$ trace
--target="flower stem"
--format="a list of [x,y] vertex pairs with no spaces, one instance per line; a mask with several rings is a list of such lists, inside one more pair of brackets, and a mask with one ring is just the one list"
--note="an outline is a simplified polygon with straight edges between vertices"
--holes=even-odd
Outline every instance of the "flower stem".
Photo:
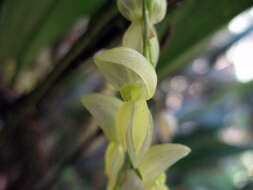
[[148,28],[148,13],[147,4],[147,0],[143,0],[142,12],[143,22],[143,54],[146,58],[147,56],[147,46],[148,38],[147,40]]
[[152,14],[152,9],[154,1],[155,0],[148,0],[148,8],[150,18]]
[[148,55],[150,59],[150,63],[151,63],[154,68],[155,66],[155,62],[154,64],[153,57],[152,50],[150,42],[148,40]]
[[154,65],[155,67],[155,63],[153,61],[152,51],[150,43],[148,37],[149,21],[148,20],[152,13],[152,8],[154,0],[143,0],[143,6],[142,12],[143,16],[143,54],[147,59],[149,56],[150,61],[153,67]]

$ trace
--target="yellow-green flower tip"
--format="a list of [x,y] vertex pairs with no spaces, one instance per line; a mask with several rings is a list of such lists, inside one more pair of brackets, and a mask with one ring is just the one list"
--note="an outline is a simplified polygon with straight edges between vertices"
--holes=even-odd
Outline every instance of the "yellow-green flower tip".
[[124,99],[122,100],[128,101],[142,99],[144,98],[143,95],[144,90],[142,86],[139,84],[128,84],[124,86],[123,86],[120,91],[121,95],[121,97]]

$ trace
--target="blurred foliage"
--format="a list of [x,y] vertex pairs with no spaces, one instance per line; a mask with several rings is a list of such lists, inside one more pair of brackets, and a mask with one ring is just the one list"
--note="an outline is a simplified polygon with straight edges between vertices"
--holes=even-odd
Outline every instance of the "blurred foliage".
[[212,34],[243,10],[250,7],[252,5],[252,1],[244,1],[240,2],[236,0],[222,0],[218,1],[208,0],[203,1],[199,0],[187,0],[182,6],[180,10],[171,15],[167,17],[167,24],[172,25],[173,28],[171,32],[171,39],[166,49],[162,52],[157,69],[158,74],[162,76],[175,71],[179,70],[189,59],[193,59],[196,54],[201,51],[201,48],[203,48],[205,42],[208,38]]
[[76,20],[84,16],[90,15],[104,1],[98,0],[89,0],[85,1],[75,0],[71,1],[63,0],[47,0],[40,2],[28,0],[10,0],[2,3],[1,20],[1,33],[0,48],[2,49],[1,54],[1,62],[11,59],[22,57],[22,62],[30,62],[41,49],[46,47],[46,46],[55,42],[71,27]]
[[[93,91],[101,91],[108,94],[114,93],[111,87],[105,84],[91,60],[92,56],[103,48],[117,45],[124,30],[129,24],[118,14],[113,0],[45,0],[41,1],[27,0],[0,0],[0,189],[104,189],[106,180],[103,174],[103,160],[105,141],[88,112],[80,105],[80,96]],[[252,99],[253,85],[252,81],[241,83],[236,80],[233,66],[226,56],[227,52],[234,44],[252,33],[253,23],[240,34],[232,34],[226,28],[230,20],[253,5],[253,0],[168,0],[168,13],[164,22],[157,26],[162,48],[157,70],[160,77],[158,92],[150,103],[156,124],[156,142],[171,141],[188,145],[193,149],[192,154],[179,162],[168,171],[168,184],[175,190],[236,190],[253,190],[252,178],[247,176],[253,168],[253,134],[252,125],[253,103]],[[217,69],[221,64],[223,69]]]

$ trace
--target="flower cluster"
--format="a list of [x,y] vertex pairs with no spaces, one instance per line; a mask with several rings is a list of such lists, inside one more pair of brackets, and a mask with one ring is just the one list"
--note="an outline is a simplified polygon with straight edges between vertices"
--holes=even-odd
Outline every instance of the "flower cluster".
[[[87,95],[82,98],[82,102],[96,120],[104,132],[109,142],[105,156],[105,172],[108,178],[107,190],[128,190],[126,189],[139,190],[145,189],[152,190],[164,190],[168,189],[165,183],[166,179],[165,170],[178,160],[187,155],[191,151],[188,147],[177,144],[164,144],[151,146],[153,134],[153,120],[146,101],[152,98],[155,92],[157,83],[157,76],[154,68],[159,56],[159,44],[154,26],[153,25],[162,20],[166,12],[166,0],[149,0],[147,4],[147,8],[142,7],[144,4],[142,0],[117,0],[119,10],[123,16],[132,22],[129,28],[125,33],[123,38],[122,47],[119,47],[104,51],[93,58],[95,63],[106,79],[114,88],[120,92],[122,100],[111,96],[95,93]],[[143,19],[143,9],[147,14],[147,18]],[[146,29],[147,38],[142,37]]]

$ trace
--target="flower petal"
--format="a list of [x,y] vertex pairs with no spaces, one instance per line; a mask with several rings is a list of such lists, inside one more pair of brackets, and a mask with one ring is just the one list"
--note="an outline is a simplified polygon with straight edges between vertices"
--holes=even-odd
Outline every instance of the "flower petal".
[[154,95],[157,83],[157,76],[154,69],[144,56],[139,53],[135,50],[130,48],[124,47],[115,48],[108,50],[104,51],[96,56],[94,59],[96,64],[107,80],[119,91],[127,85],[138,84],[143,93],[139,93],[144,95],[145,99],[150,99]]
[[116,115],[121,105],[123,104],[122,101],[114,97],[109,96],[96,93],[86,95],[81,98],[81,101],[83,104],[87,109],[93,116],[100,126],[104,132],[109,141],[117,141],[116,135],[116,131],[115,122]]
[[159,145],[156,145],[151,147],[140,164],[139,169],[142,175],[144,182],[145,186],[148,187],[152,186],[155,182],[155,181],[161,174],[163,172],[169,167],[175,163],[175,162],[189,154],[190,150],[189,148],[183,145],[177,144],[163,144]]
[[122,146],[113,142],[108,145],[105,155],[105,172],[108,178],[108,188],[106,189],[113,189],[117,181],[119,172],[124,162],[124,151]]
[[140,21],[134,21],[136,22],[132,22],[130,26],[128,28],[124,34],[122,42],[122,44],[124,47],[128,47],[136,50],[140,53],[142,54],[143,52],[143,29],[142,22]]
[[145,99],[142,100],[125,102],[119,111],[116,119],[116,123],[119,139],[122,139],[121,143],[125,149],[127,148],[131,160],[135,168],[137,168],[145,154],[148,150],[150,146],[152,141],[153,131],[153,123],[151,114],[148,108]]

